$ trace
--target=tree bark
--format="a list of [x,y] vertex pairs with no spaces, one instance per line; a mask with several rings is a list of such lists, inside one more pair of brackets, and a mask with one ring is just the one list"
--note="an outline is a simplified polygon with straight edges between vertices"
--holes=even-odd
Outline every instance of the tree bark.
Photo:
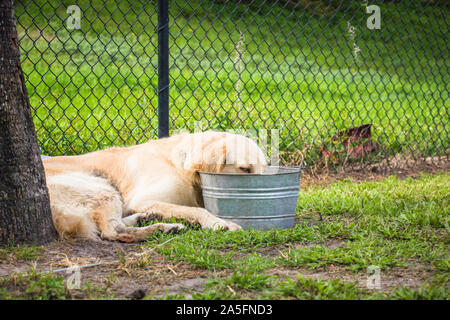
[[45,176],[34,126],[32,119],[29,101],[22,69],[20,63],[20,56],[16,26],[14,17],[13,0],[0,0],[0,243],[7,244],[41,244],[49,242],[57,238],[51,215],[48,192],[45,180]]

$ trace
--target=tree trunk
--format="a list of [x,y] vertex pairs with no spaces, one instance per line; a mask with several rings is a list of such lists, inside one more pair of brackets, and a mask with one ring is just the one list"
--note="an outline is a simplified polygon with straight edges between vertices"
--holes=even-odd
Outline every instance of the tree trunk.
[[40,244],[50,242],[56,238],[56,232],[52,220],[44,172],[29,103],[23,72],[20,65],[20,57],[17,34],[14,16],[13,0],[0,0],[0,243],[7,244]]

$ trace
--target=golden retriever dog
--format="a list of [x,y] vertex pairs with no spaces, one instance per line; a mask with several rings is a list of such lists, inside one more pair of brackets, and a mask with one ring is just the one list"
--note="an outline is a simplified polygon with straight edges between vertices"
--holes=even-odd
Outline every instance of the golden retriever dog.
[[161,220],[173,218],[183,219],[190,224],[198,224],[203,228],[230,230],[240,230],[240,225],[218,218],[203,208],[202,192],[199,171],[231,173],[262,173],[267,165],[264,154],[254,141],[242,135],[219,132],[201,132],[192,134],[182,134],[129,147],[117,147],[76,156],[61,156],[43,159],[54,225],[61,236],[73,236],[91,239],[102,239],[127,242],[142,241],[156,230],[164,232],[177,231],[185,227],[178,223],[158,223],[143,227],[136,227],[140,222],[157,218]]

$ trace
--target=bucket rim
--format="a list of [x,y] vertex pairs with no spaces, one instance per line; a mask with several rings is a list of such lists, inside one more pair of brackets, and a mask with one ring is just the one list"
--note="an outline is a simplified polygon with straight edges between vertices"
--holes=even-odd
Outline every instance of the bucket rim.
[[286,171],[282,172],[266,173],[254,173],[250,174],[246,173],[220,173],[201,171],[197,171],[201,175],[208,175],[229,176],[247,176],[251,177],[260,176],[269,176],[282,175],[300,173],[307,167],[304,166],[269,166],[266,168],[271,168],[287,170],[287,173]]

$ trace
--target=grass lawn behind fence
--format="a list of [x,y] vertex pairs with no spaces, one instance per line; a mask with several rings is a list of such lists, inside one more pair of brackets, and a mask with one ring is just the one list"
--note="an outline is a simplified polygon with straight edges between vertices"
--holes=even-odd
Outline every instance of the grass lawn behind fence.
[[[449,147],[448,85],[449,81],[447,56],[448,26],[442,8],[426,6],[417,1],[381,4],[382,26],[380,30],[369,30],[366,26],[367,14],[359,1],[351,2],[331,14],[316,15],[299,8],[293,15],[290,10],[272,4],[263,6],[257,0],[250,8],[243,4],[192,1],[188,3],[172,1],[170,15],[170,105],[171,129],[194,129],[196,121],[200,121],[204,129],[277,128],[281,130],[280,149],[291,151],[308,148],[308,159],[315,161],[317,147],[341,129],[373,122],[375,137],[382,153],[411,152],[421,155],[447,154]],[[78,1],[82,11],[81,30],[67,30],[66,25],[66,7],[55,1],[41,1],[24,6],[18,1],[16,11],[23,64],[32,106],[35,111],[34,120],[41,146],[46,154],[77,154],[109,146],[140,143],[157,136],[157,17],[153,2],[143,5],[140,1],[98,2]],[[355,38],[350,35],[349,26],[355,27]],[[360,50],[355,57],[355,44]]]

